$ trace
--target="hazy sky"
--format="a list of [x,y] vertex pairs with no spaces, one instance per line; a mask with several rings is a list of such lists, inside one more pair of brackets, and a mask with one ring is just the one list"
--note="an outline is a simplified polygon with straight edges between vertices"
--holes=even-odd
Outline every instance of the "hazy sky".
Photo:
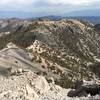
[[100,7],[100,0],[0,0],[0,11],[19,11],[28,12],[37,13],[41,13],[56,14],[62,14],[67,13],[73,11],[88,9],[99,9]]

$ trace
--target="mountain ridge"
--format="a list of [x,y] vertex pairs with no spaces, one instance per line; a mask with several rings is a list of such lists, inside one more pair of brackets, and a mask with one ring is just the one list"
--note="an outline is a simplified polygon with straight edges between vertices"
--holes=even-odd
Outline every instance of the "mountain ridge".
[[[57,89],[56,94],[60,93],[61,91],[65,91],[64,98],[67,98],[74,99],[74,97],[72,98],[69,96],[87,96],[90,94],[94,94],[93,96],[89,96],[93,98],[100,93],[98,93],[100,86],[100,80],[99,82],[100,76],[100,25],[98,24],[96,25],[91,23],[87,21],[71,19],[67,19],[65,18],[58,20],[52,20],[48,18],[30,19],[32,20],[23,19],[25,20],[18,19],[14,18],[16,19],[12,19],[0,20],[0,80],[0,84],[3,82],[2,79],[6,82],[3,83],[5,84],[4,89],[7,87],[7,93],[9,93],[8,89],[12,90],[11,86],[7,86],[16,80],[13,80],[19,78],[16,82],[20,84],[20,83],[23,85],[20,85],[24,88],[23,91],[28,91],[29,95],[27,93],[28,92],[23,93],[26,95],[27,94],[29,98],[30,97],[35,98],[31,93],[34,93],[31,91],[34,91],[36,97],[40,96],[41,100],[42,100],[49,95],[48,100],[52,100],[51,97],[57,98],[57,100],[60,100],[58,96],[54,96],[55,89]],[[28,84],[30,84],[30,87],[25,85],[24,87],[23,84],[20,80],[23,76],[26,83],[28,78]],[[41,88],[47,86],[50,85],[48,90],[46,90],[46,94],[41,96],[41,93],[43,93],[43,89],[41,90]],[[17,91],[15,91],[15,94],[18,93],[17,97],[21,94]],[[16,85],[18,84],[14,83],[13,87],[17,89]],[[40,89],[38,90],[34,85],[35,82],[36,82],[35,86],[38,86]],[[69,89],[70,88],[69,94],[67,89]],[[51,96],[50,92],[54,94]],[[39,80],[39,81],[33,81],[35,80]],[[10,83],[7,85],[8,81]],[[43,84],[46,82],[45,86]],[[94,89],[96,91],[91,91]],[[38,79],[41,77],[41,80]],[[28,87],[29,91],[27,90]],[[11,93],[10,96],[12,96]],[[61,98],[63,98],[62,95]],[[15,77],[14,79],[12,78]]]

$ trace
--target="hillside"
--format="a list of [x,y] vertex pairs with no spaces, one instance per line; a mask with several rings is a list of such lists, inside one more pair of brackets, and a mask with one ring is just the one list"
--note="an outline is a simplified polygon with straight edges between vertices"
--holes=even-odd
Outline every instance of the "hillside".
[[[83,16],[79,14],[78,16],[73,15],[73,16],[66,14],[62,15],[64,16],[56,16],[50,15],[52,16],[47,16],[41,17],[42,19],[44,19],[48,18],[50,20],[55,20],[53,21],[64,19],[62,18],[69,19],[80,20],[87,21],[94,24],[99,24],[100,22],[100,16],[93,16],[92,14],[92,16],[85,14],[88,16]],[[41,18],[40,17],[38,18],[32,18],[35,19],[39,19]],[[92,12],[91,10],[90,12]],[[82,13],[82,12],[81,11],[81,13]],[[72,12],[72,14],[73,14],[73,13]]]
[[[0,55],[0,68],[1,76],[5,76],[6,78],[9,74],[9,70],[14,69],[14,71],[21,68],[21,70],[30,70],[35,73],[35,74],[44,76],[48,82],[52,80],[55,84],[60,86],[64,88],[75,88],[75,85],[77,81],[84,81],[82,80],[89,81],[94,81],[98,80],[99,82],[100,74],[100,67],[99,69],[100,61],[100,42],[99,25],[94,25],[91,23],[85,21],[81,21],[70,19],[64,19],[56,21],[53,21],[48,19],[28,20],[13,19],[10,19],[6,20],[1,20],[0,25],[0,50],[1,48]],[[4,34],[8,32],[10,33],[8,34]]]

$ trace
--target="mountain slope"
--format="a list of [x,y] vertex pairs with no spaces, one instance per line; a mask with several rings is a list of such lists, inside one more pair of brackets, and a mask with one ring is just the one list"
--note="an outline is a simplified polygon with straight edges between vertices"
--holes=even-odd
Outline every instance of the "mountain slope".
[[3,72],[5,76],[7,73],[7,69],[11,68],[16,69],[22,68],[23,69],[29,69],[33,71],[34,72],[43,71],[39,66],[39,64],[31,62],[31,60],[27,53],[23,50],[19,48],[15,45],[11,43],[10,43],[6,46],[8,47],[0,51],[0,71],[2,74]]
[[[91,69],[90,65],[100,62],[100,36],[98,32],[95,28],[93,24],[84,21],[72,20],[68,20],[64,19],[57,21],[51,21],[47,19],[38,19],[40,20],[24,21],[23,21],[20,26],[20,21],[17,21],[17,26],[13,28],[14,27],[8,27],[10,32],[10,30],[14,29],[12,30],[14,31],[9,34],[0,37],[0,48],[4,48],[9,42],[13,42],[14,43],[21,48],[26,49],[30,56],[30,61],[24,60],[20,56],[19,60],[25,64],[24,68],[25,67],[30,68],[31,64],[37,64],[36,67],[32,66],[31,67],[33,67],[33,70],[37,70],[38,72],[36,73],[44,75],[48,80],[48,77],[53,77],[55,82],[63,87],[74,87],[74,83],[78,80],[90,80],[94,79],[93,74],[95,75],[95,72],[91,71]],[[13,52],[13,50],[12,49],[9,53]],[[28,64],[24,63],[27,62]],[[12,54],[15,55],[15,54],[16,53]],[[12,26],[14,25],[13,23]]]

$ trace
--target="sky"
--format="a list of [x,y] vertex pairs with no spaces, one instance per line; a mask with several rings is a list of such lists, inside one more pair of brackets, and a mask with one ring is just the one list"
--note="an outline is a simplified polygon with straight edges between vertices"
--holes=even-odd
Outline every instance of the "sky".
[[62,15],[62,16],[66,14],[69,14],[73,12],[73,13],[79,11],[87,11],[85,10],[89,11],[92,10],[90,11],[94,10],[92,11],[99,10],[100,8],[100,0],[0,0],[0,10],[2,13],[0,14],[5,14],[2,12],[13,12],[13,17],[15,14],[14,12],[21,12],[25,14],[28,13],[26,14],[30,13],[31,15],[34,14],[38,16],[47,15],[60,15],[58,16]]

